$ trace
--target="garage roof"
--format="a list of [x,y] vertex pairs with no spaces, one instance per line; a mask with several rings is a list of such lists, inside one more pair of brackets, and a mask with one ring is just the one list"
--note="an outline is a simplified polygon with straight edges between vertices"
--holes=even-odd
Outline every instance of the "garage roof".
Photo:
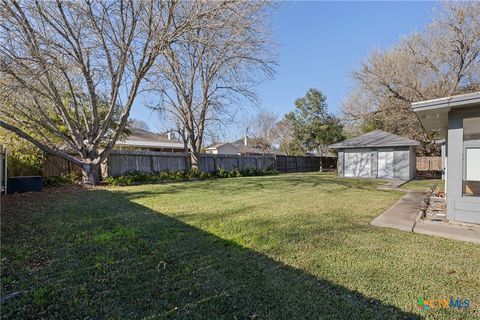
[[335,149],[342,148],[350,148],[373,147],[383,147],[406,146],[415,146],[420,144],[419,142],[414,140],[379,130],[373,131],[354,138],[345,140],[328,146]]

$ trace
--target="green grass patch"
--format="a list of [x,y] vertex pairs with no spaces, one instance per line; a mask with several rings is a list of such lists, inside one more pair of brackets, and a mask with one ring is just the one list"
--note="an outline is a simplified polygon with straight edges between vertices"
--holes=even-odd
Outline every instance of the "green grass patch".
[[[475,319],[479,318],[480,288],[480,245],[370,226],[369,222],[399,199],[403,192],[377,190],[382,181],[338,178],[331,174],[312,173],[210,180],[184,183],[98,188],[90,190],[57,188],[38,194],[8,196],[2,204],[2,295],[21,290],[28,290],[22,297],[9,299],[2,306],[2,318],[59,318],[240,319],[290,319],[294,318],[337,319],[419,319],[426,316],[432,319],[456,318]],[[469,298],[472,306],[464,311],[454,309],[422,311],[417,308],[417,300],[421,297],[426,299]]]
[[401,188],[405,189],[420,190],[425,190],[430,189],[436,186],[438,189],[444,191],[445,189],[445,180],[439,179],[424,179],[420,180],[412,180],[401,186]]

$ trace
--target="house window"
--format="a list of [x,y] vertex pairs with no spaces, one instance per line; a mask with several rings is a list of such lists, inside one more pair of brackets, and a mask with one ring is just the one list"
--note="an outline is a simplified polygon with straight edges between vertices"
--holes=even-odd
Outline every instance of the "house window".
[[470,196],[480,196],[480,117],[476,117],[474,118],[465,118],[463,121],[463,133],[464,155],[464,159],[463,163],[464,167],[463,182],[463,195]]

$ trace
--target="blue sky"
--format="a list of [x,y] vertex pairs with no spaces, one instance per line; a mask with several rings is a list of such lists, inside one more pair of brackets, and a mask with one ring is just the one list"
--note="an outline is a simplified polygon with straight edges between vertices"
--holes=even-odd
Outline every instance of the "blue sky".
[[[278,51],[278,65],[275,79],[266,81],[259,86],[258,93],[264,109],[272,111],[280,117],[294,108],[294,100],[302,95],[310,88],[318,88],[326,94],[330,111],[338,115],[342,100],[347,96],[352,84],[350,74],[368,54],[371,49],[391,47],[404,36],[420,30],[431,21],[433,8],[438,4],[434,2],[283,2],[273,18],[275,37],[280,44]],[[141,104],[141,98],[132,109],[132,117],[146,120],[155,131],[165,128],[165,123]],[[228,130],[227,138],[234,138],[237,129],[233,127]]]

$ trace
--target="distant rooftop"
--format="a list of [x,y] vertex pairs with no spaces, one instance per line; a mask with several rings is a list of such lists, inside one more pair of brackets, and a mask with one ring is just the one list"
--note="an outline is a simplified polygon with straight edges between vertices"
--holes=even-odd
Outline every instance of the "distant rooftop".
[[222,146],[227,145],[232,145],[233,147],[232,143],[226,142],[222,143],[216,143],[211,145],[205,148],[209,150],[212,149],[216,149]]
[[143,129],[133,128],[135,129],[131,129],[131,133],[124,139],[119,139],[116,144],[123,146],[146,147],[169,148],[180,149],[184,149],[184,144],[176,139],[169,139],[167,135],[154,133]]
[[354,138],[348,139],[328,146],[335,149],[340,148],[347,148],[370,147],[383,147],[406,146],[413,146],[421,144],[417,141],[380,130],[376,130],[371,132],[364,134]]

